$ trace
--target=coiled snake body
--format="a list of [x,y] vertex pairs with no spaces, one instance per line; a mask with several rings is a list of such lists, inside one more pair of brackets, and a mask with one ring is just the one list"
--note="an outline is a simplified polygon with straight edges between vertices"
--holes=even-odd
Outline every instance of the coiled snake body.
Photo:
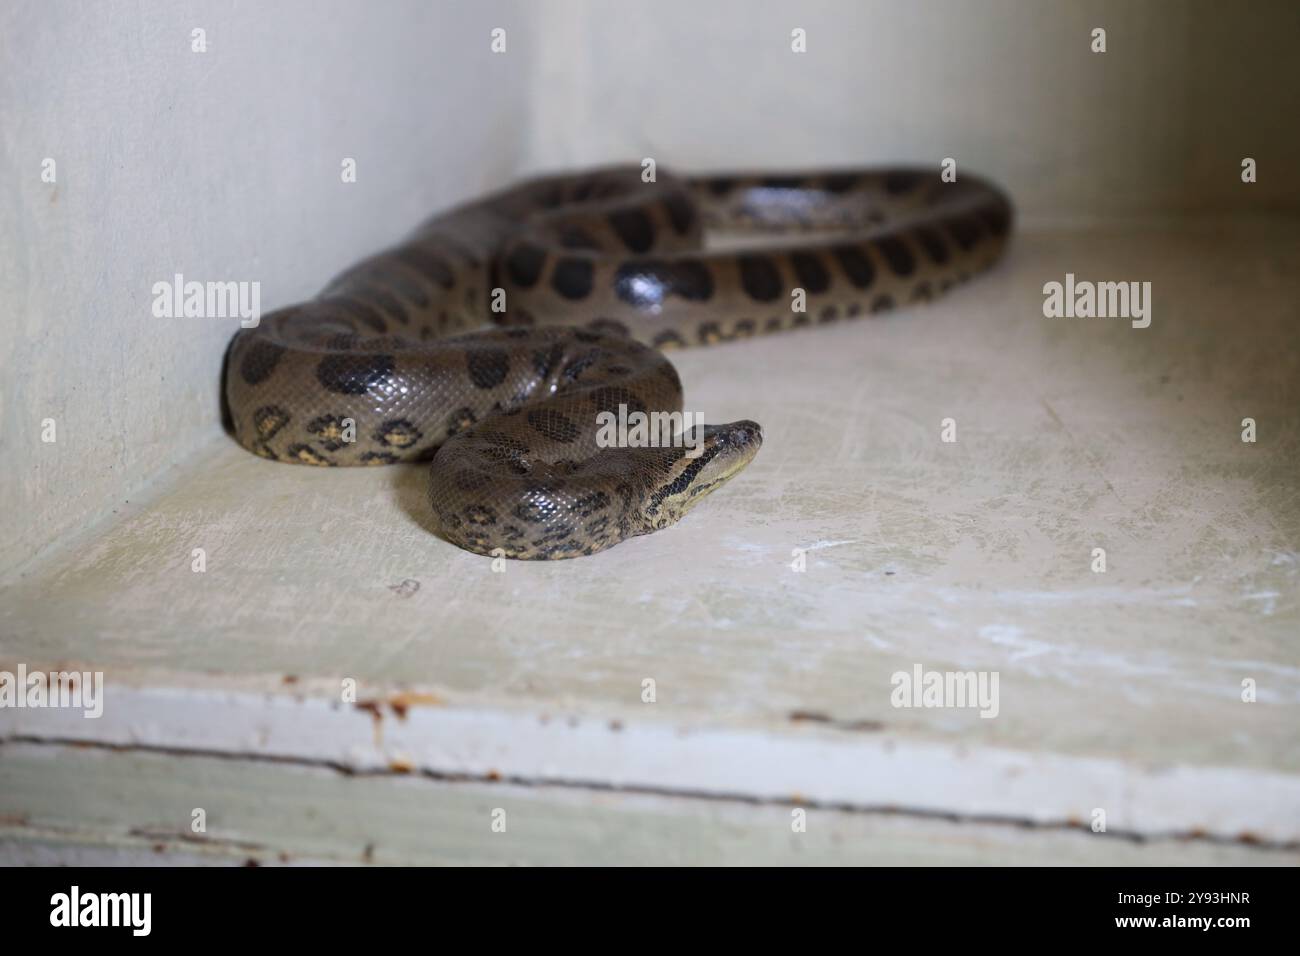
[[[638,166],[538,179],[436,216],[402,244],[346,270],[311,301],[276,311],[234,337],[226,360],[225,397],[238,443],[267,459],[327,466],[383,464],[432,458],[428,497],[440,534],[469,551],[520,558],[562,558],[595,553],[629,537],[666,527],[748,464],[761,445],[761,428],[749,420],[705,428],[691,447],[599,447],[598,413],[681,411],[682,391],[676,370],[658,349],[712,343],[854,317],[932,298],[990,266],[1003,251],[1013,216],[1004,194],[975,178],[945,184],[936,172],[902,169],[680,179],[662,174],[646,183]],[[732,232],[801,233],[799,243],[737,251],[703,250],[704,229]],[[806,309],[791,308],[800,288]]]

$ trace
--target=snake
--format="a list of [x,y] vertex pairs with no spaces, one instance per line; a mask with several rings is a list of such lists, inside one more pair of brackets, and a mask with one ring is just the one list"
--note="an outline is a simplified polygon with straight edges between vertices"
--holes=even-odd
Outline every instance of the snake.
[[[1012,232],[1013,208],[1006,194],[987,180],[906,166],[783,173],[714,173],[683,177],[642,164],[539,176],[432,216],[398,244],[348,268],[310,300],[275,310],[235,334],[227,349],[222,382],[228,424],[238,445],[266,459],[325,467],[428,462],[427,498],[436,535],[476,554],[522,559],[560,559],[594,554],[632,537],[669,527],[747,466],[762,446],[762,427],[750,420],[684,429],[682,380],[664,352],[833,323],[931,300],[993,266]],[[660,427],[611,434],[610,423],[655,420]]]

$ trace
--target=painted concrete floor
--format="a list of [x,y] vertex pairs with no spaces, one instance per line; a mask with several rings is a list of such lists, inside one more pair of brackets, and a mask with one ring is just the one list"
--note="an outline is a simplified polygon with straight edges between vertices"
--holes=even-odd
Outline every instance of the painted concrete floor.
[[[1034,231],[1019,235],[1005,266],[933,306],[808,332],[674,354],[690,408],[717,422],[751,417],[765,426],[765,445],[751,468],[676,527],[576,562],[494,564],[436,540],[424,526],[422,468],[340,471],[288,467],[251,457],[214,429],[210,453],[0,585],[0,668],[72,665],[106,672],[105,716],[87,721],[62,711],[0,709],[0,753],[79,742],[125,748],[104,755],[168,777],[217,754],[250,779],[340,767],[376,772],[379,787],[413,771],[449,787],[556,788],[599,813],[603,788],[639,793],[638,811],[692,819],[693,801],[790,806],[916,822],[889,832],[889,861],[932,859],[933,818],[972,835],[971,862],[1178,862],[1222,851],[1237,862],[1297,862],[1300,845],[1300,232],[1292,221],[1088,232]],[[1143,330],[1122,319],[1045,319],[1042,285],[1066,276],[1152,282],[1153,322]],[[891,675],[916,668],[999,673],[998,712],[893,707]],[[21,805],[3,807],[0,857],[63,845]],[[142,824],[110,809],[72,843],[92,852]],[[40,759],[24,762],[27,801],[41,803]],[[614,861],[663,860],[632,839]],[[344,681],[356,681],[362,708],[340,701]],[[1090,843],[1095,810],[1105,809],[1108,832]],[[388,842],[401,837],[374,813],[373,828]],[[1255,419],[1258,441],[1242,442],[1242,419]],[[956,442],[941,441],[943,419],[955,420]],[[205,550],[206,572],[192,571],[194,548]],[[1256,702],[1243,702],[1243,681],[1254,681]]]

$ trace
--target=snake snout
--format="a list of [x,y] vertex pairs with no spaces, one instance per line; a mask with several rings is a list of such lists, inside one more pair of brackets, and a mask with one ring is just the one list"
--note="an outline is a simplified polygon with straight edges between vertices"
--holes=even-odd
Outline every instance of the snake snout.
[[755,453],[762,445],[762,430],[759,424],[749,419],[718,425],[709,425],[704,428],[704,447],[730,451],[750,450]]
[[760,425],[753,421],[746,420],[730,424],[731,433],[728,440],[738,447],[744,448],[753,445],[756,451],[762,444],[762,430]]
[[698,460],[698,475],[706,484],[715,485],[730,478],[752,461],[762,444],[762,428],[750,419],[725,424],[705,426],[701,454]]

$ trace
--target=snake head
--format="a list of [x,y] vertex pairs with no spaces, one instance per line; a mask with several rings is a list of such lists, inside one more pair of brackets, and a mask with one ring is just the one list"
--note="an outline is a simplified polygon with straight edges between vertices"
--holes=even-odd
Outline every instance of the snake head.
[[648,531],[664,528],[678,520],[708,494],[720,487],[737,474],[754,458],[762,444],[762,428],[753,421],[744,420],[727,424],[702,426],[702,436],[698,428],[691,433],[691,441],[673,457],[663,478],[650,493],[644,511]]

